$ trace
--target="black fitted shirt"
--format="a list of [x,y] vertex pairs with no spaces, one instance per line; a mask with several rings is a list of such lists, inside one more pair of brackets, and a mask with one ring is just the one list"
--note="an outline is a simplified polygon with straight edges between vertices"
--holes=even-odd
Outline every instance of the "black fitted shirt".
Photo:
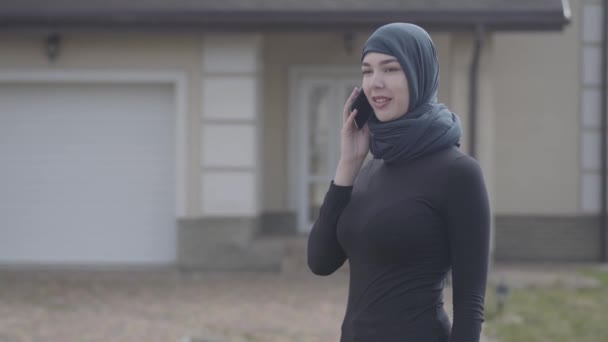
[[[388,164],[376,159],[370,161],[362,169],[352,187],[342,187],[331,183],[308,240],[308,265],[315,274],[328,275],[338,270],[348,258],[350,269],[348,302],[342,328],[341,342],[478,342],[481,330],[488,264],[490,213],[487,194],[481,170],[477,161],[453,147],[412,161]],[[453,325],[443,309],[442,292],[445,278],[450,268],[452,272],[453,304]]]

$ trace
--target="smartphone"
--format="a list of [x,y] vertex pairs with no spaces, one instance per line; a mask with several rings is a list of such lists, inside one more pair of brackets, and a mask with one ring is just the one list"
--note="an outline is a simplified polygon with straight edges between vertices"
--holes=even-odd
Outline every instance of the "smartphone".
[[373,113],[373,110],[366,97],[363,91],[364,90],[360,90],[358,95],[353,103],[351,107],[351,111],[357,108],[357,113],[354,119],[354,123],[357,129],[361,129]]

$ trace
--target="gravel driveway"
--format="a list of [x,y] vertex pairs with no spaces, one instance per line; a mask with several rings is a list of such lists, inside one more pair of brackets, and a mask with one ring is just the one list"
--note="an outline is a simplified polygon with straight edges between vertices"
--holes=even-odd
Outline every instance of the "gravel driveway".
[[347,287],[347,276],[343,271],[328,277],[317,277],[304,272],[280,273],[181,273],[175,270],[119,271],[46,271],[2,270],[0,274],[0,342],[42,341],[47,342],[164,342],[203,341],[326,342],[337,341],[344,312]]
[[152,342],[187,341],[189,336],[205,341],[336,341],[345,303],[347,279],[344,274],[321,278],[301,273],[286,274],[264,273],[183,273],[173,270],[150,271],[97,271],[93,272],[73,271],[0,271],[0,342],[42,341],[47,342],[105,341],[123,342]]

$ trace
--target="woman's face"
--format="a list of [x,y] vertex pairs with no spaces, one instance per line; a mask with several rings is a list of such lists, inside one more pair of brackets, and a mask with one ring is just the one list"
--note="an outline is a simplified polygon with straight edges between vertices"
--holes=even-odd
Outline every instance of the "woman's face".
[[362,72],[363,76],[362,87],[367,99],[374,109],[376,116],[381,122],[385,122],[397,119],[406,113],[409,108],[409,93],[408,82],[404,71],[397,59],[393,56],[375,52],[371,52],[366,54],[362,62]]

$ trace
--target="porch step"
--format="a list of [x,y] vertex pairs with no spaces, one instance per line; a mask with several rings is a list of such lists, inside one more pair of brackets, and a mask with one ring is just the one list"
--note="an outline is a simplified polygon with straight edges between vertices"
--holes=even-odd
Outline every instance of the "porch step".
[[189,269],[206,270],[212,271],[216,270],[225,271],[281,271],[282,261],[284,254],[284,246],[280,240],[276,239],[253,239],[248,245],[230,244],[223,244],[212,247],[208,246],[194,257],[186,261],[183,257],[180,263],[180,268],[185,270]]
[[[205,218],[180,222],[178,238],[178,267],[183,270],[254,271],[310,272],[307,263],[307,249],[308,235],[303,235],[287,230],[268,231],[263,229],[259,229],[256,222],[248,219],[230,218]],[[348,268],[342,266],[341,271]]]
[[218,218],[185,219],[179,222],[178,239],[178,267],[183,270],[251,271],[280,271],[284,252],[284,245],[281,240],[263,237],[257,233],[257,220],[253,218]]
[[284,254],[282,260],[282,272],[309,272],[307,261],[307,244],[308,236],[295,236],[290,238],[283,238],[284,250]]

